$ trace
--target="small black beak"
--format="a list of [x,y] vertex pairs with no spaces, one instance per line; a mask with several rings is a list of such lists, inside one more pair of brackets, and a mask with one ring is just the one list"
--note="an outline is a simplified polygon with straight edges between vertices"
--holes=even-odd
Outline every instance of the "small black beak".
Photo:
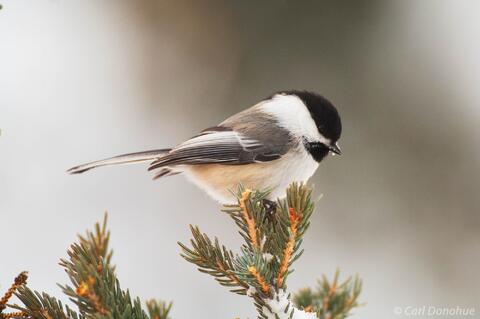
[[329,146],[329,150],[333,153],[339,155],[341,155],[341,150],[337,143],[336,143],[333,145]]

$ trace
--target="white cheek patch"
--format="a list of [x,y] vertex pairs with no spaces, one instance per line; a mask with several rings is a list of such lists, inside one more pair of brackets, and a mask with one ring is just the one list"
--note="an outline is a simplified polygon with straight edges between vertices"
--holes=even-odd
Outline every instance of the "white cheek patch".
[[330,139],[326,138],[320,133],[319,132],[320,137],[321,138],[317,141],[320,142],[326,145],[330,145],[331,141]]
[[318,130],[315,123],[303,101],[298,97],[294,95],[289,95],[277,94],[270,100],[263,102],[260,106],[261,109],[275,117],[278,121],[279,125],[291,132],[298,137],[304,137],[309,141],[321,142],[329,146],[330,140],[321,135]]

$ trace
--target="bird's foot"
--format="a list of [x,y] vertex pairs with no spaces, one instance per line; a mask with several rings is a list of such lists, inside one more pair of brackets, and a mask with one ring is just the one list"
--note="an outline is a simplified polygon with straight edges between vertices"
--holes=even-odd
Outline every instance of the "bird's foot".
[[263,204],[265,211],[264,221],[267,220],[271,223],[274,224],[276,223],[276,214],[277,206],[278,206],[276,202],[267,199],[263,199]]

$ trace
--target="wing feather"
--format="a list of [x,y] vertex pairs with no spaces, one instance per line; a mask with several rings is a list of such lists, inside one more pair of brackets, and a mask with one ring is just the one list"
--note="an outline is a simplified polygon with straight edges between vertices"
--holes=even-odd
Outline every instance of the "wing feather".
[[218,130],[211,128],[175,147],[167,154],[151,163],[149,170],[151,170],[166,166],[170,166],[186,164],[191,165],[213,163],[220,163],[230,165],[238,165],[252,163],[258,161],[264,162],[278,159],[282,154],[282,150],[271,145],[267,145],[256,139],[251,138],[243,134],[221,126]]

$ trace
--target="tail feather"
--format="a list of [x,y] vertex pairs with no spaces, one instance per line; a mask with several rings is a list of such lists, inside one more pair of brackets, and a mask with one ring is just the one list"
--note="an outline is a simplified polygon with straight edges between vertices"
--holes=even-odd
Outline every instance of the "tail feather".
[[114,157],[88,163],[70,168],[67,172],[71,174],[79,174],[100,166],[127,164],[137,163],[154,160],[169,152],[171,149],[157,149],[159,150],[154,150],[132,153],[119,155]]

